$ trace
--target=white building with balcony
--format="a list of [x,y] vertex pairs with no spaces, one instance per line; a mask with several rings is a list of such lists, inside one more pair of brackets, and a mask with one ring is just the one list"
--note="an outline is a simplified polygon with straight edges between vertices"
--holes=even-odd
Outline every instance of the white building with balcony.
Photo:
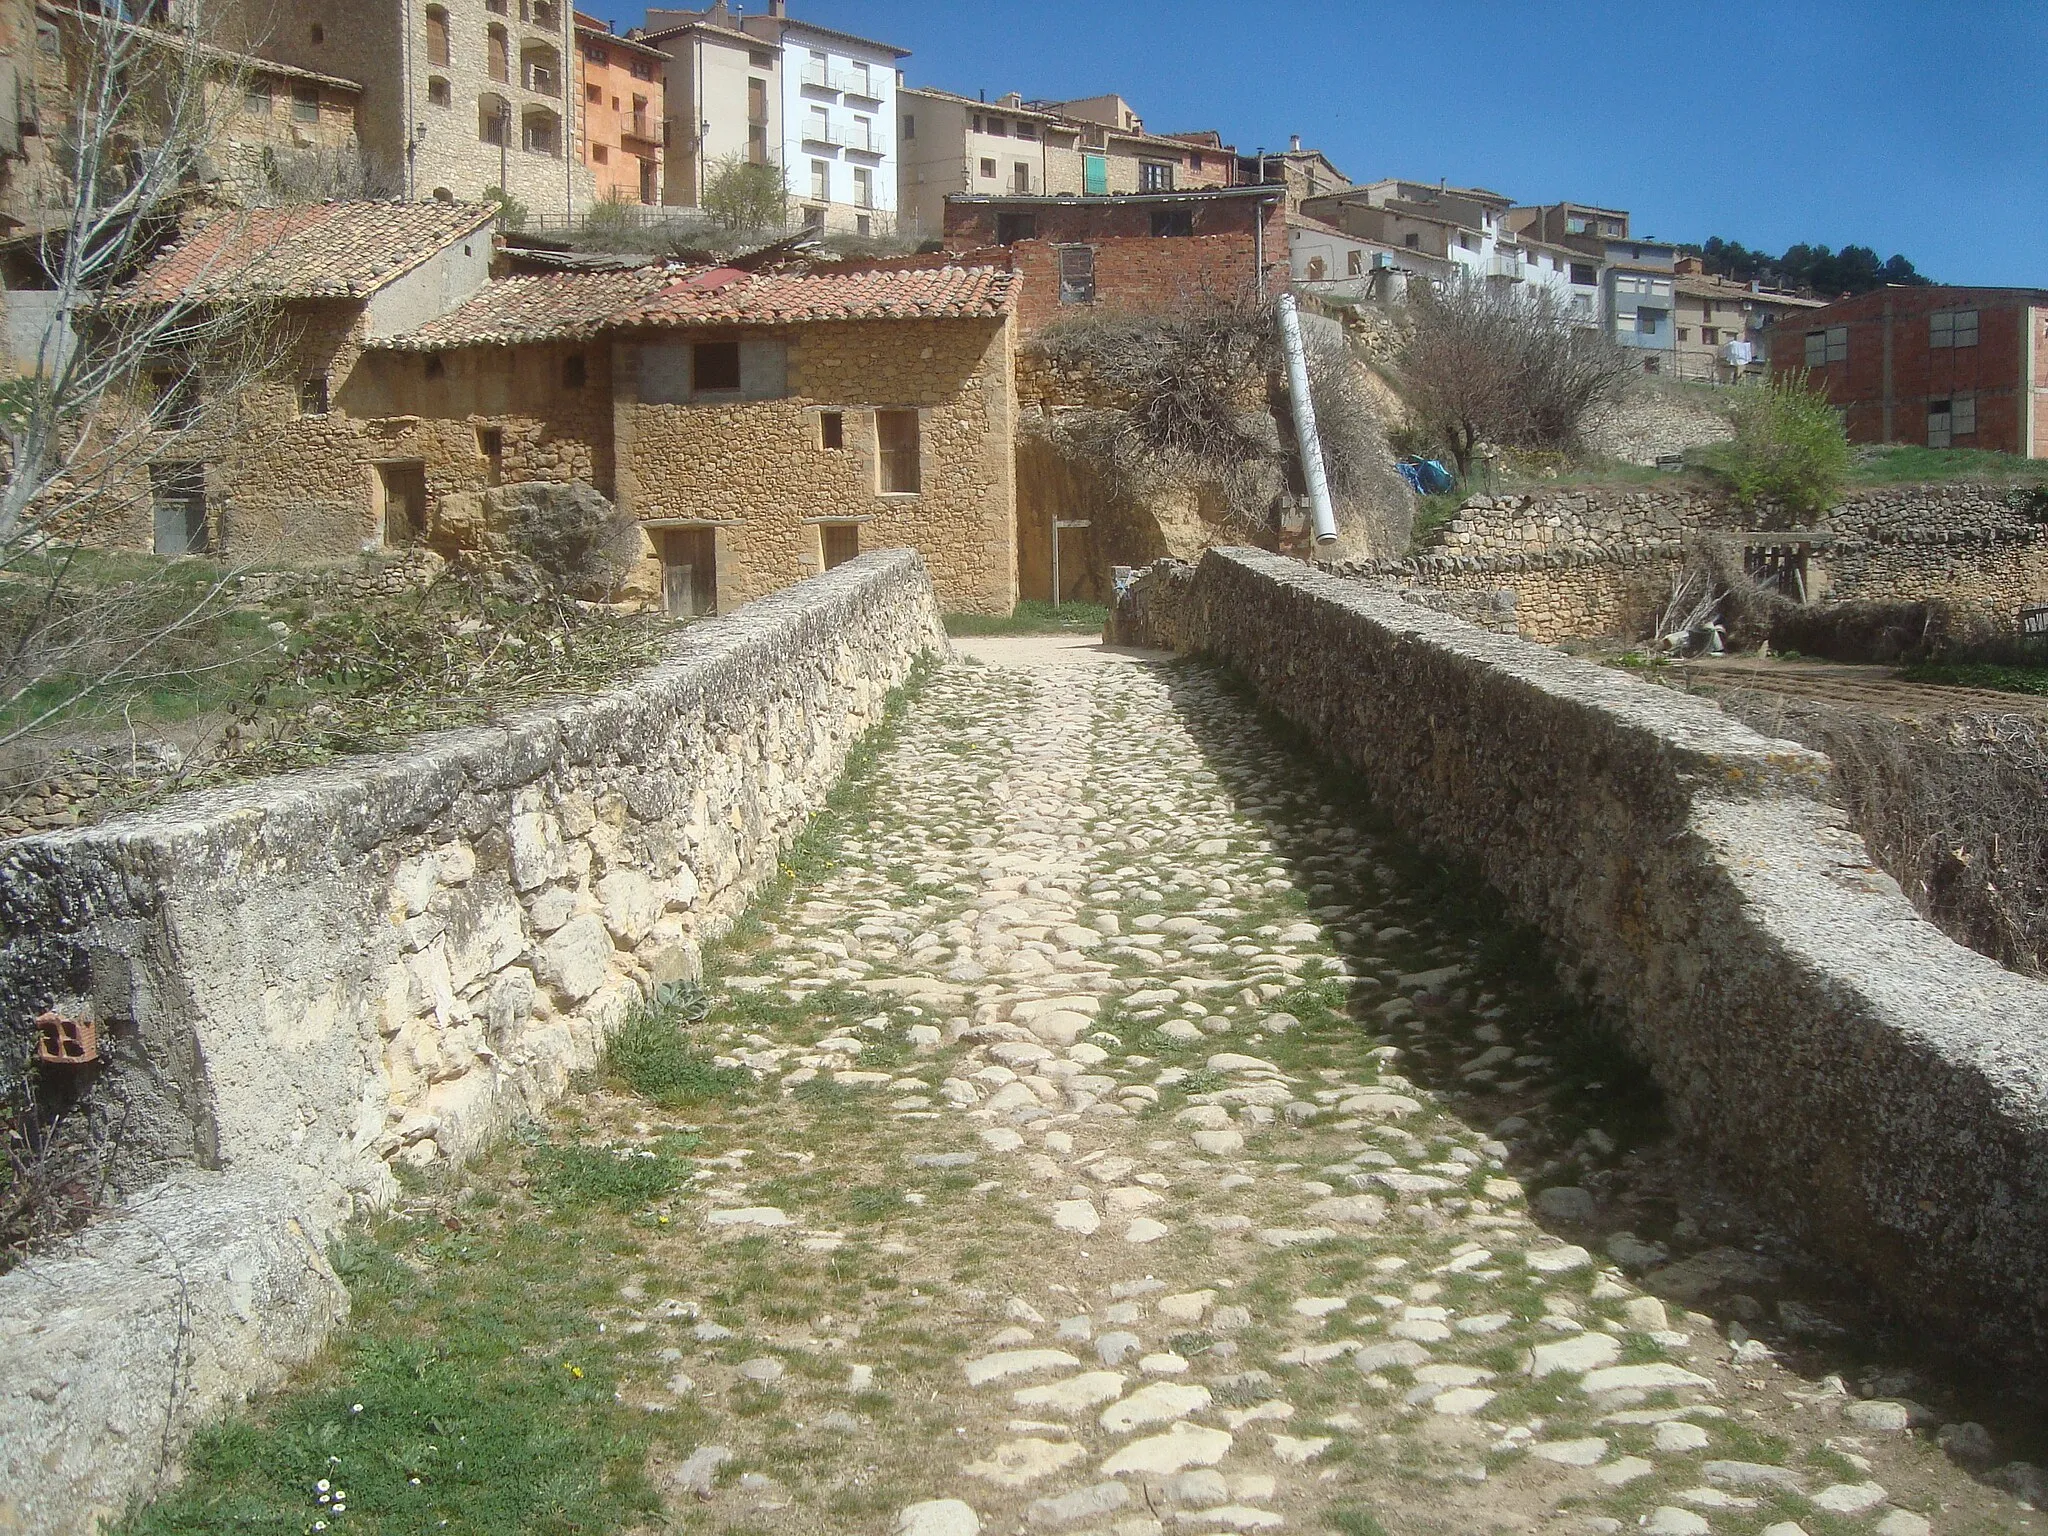
[[792,210],[803,223],[859,235],[892,234],[896,223],[898,180],[898,62],[909,50],[787,18],[783,0],[774,0],[766,17],[748,17],[743,25],[755,35],[777,34],[781,50],[783,158]]

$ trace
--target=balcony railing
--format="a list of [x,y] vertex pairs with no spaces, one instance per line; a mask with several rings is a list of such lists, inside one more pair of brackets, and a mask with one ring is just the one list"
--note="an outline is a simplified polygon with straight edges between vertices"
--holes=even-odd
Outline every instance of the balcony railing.
[[865,75],[855,72],[831,70],[818,65],[806,65],[801,79],[806,86],[854,95],[865,99],[878,101],[883,98],[872,73]]
[[658,143],[659,135],[650,118],[644,114],[635,114],[631,119],[622,125],[622,135],[646,141]]

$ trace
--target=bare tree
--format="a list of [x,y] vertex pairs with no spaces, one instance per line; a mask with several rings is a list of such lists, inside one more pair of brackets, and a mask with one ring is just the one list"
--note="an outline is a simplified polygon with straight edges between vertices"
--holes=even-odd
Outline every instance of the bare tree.
[[1520,448],[1570,448],[1589,412],[1619,397],[1634,374],[1626,355],[1597,331],[1574,322],[1541,285],[1525,291],[1462,274],[1444,285],[1411,287],[1412,324],[1398,362],[1409,402],[1421,422],[1441,439],[1465,478],[1480,443],[1489,441]]
[[249,388],[268,371],[279,344],[270,309],[259,302],[224,302],[216,295],[172,295],[152,303],[133,303],[121,287],[177,230],[179,217],[217,177],[228,123],[242,105],[249,61],[207,43],[203,15],[194,7],[166,25],[141,26],[112,11],[63,9],[59,15],[69,89],[40,196],[47,225],[42,330],[0,400],[0,578],[9,589],[0,646],[0,747],[38,731],[94,693],[141,680],[166,637],[192,626],[221,602],[235,574],[221,567],[207,581],[167,584],[151,573],[113,584],[82,581],[81,559],[97,545],[133,543],[138,512],[181,490],[172,467],[196,463],[239,423]]

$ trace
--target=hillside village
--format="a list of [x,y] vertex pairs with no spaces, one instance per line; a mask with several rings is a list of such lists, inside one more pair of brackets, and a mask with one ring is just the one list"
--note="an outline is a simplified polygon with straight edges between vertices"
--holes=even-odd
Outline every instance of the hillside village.
[[1416,165],[1338,165],[1299,122],[1248,149],[1207,128],[1161,130],[1118,93],[1064,101],[919,84],[918,37],[857,37],[765,0],[606,22],[560,0],[0,2],[0,1536],[306,1531],[894,1536],[1625,1536],[2048,1536],[2048,290],[1929,283],[1901,257],[1659,239],[1582,187],[1457,187]]

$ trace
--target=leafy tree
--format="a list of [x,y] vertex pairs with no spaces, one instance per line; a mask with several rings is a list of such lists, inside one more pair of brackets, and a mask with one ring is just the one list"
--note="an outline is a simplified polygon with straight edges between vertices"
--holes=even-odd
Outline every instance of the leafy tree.
[[1890,284],[1928,286],[1932,281],[1918,272],[1910,260],[1899,254],[1881,260],[1874,248],[1851,244],[1837,252],[1824,245],[1795,244],[1778,257],[1712,236],[1700,245],[1680,248],[1701,256],[1707,273],[1745,282],[1763,279],[1833,295],[1854,295]]
[[1831,507],[1850,469],[1850,451],[1843,417],[1801,372],[1742,385],[1737,391],[1733,415],[1734,437],[1722,459],[1740,502],[1746,507],[1763,500],[1775,503],[1786,526],[1802,526]]
[[781,230],[786,223],[788,195],[785,172],[780,165],[753,163],[734,153],[714,162],[702,195],[702,207],[721,228],[738,231]]

